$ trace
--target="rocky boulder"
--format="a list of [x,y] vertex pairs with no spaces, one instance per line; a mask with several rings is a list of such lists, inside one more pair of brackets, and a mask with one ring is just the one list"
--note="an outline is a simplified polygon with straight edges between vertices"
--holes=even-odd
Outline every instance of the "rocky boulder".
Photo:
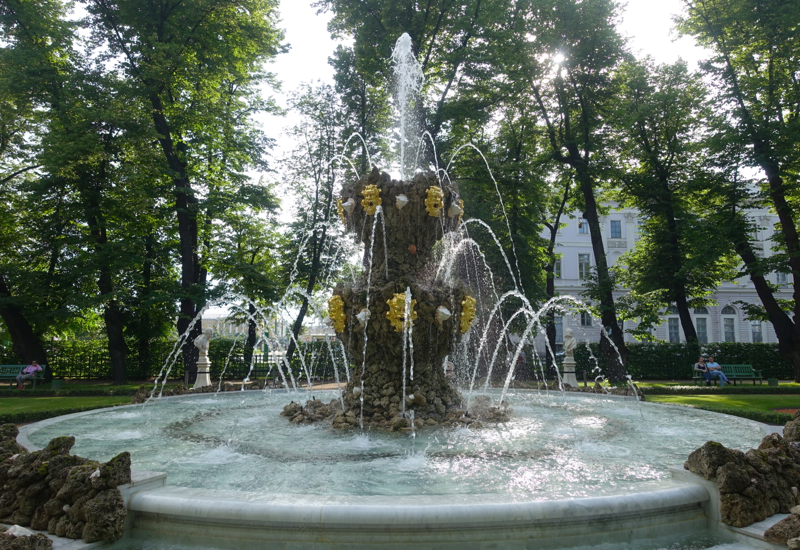
[[791,515],[777,523],[767,530],[764,535],[765,539],[776,544],[789,546],[790,547],[800,548],[800,518],[800,506],[794,508]]
[[800,410],[794,413],[793,419],[786,424],[783,431],[783,436],[786,441],[791,442],[800,443]]
[[751,449],[746,453],[733,449],[729,449],[716,442],[708,442],[691,454],[683,467],[703,477],[717,482],[721,499],[721,518],[724,523],[738,527],[744,527],[763,520],[776,513],[788,513],[797,503],[796,488],[800,486],[800,452],[778,434],[773,434],[764,438],[757,449]]
[[51,540],[45,535],[33,533],[24,535],[14,534],[14,528],[19,526],[14,526],[10,529],[0,533],[0,550],[52,550],[53,544]]
[[[43,450],[29,453],[25,450],[9,456],[0,455],[0,522],[20,525],[62,536],[83,540],[88,543],[100,541],[113,542],[122,537],[126,514],[124,502],[117,486],[131,482],[131,466],[129,453],[125,452],[103,463],[72,455],[69,452],[75,441],[73,437],[54,438]],[[4,425],[0,430],[0,449],[12,448],[7,438],[16,437],[17,430]]]

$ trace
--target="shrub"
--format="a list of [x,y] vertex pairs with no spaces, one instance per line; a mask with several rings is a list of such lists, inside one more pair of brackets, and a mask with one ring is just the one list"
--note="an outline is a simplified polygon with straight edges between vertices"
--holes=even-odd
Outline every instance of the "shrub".
[[[755,370],[760,370],[765,378],[792,379],[794,375],[793,367],[780,356],[777,344],[757,343],[716,343],[703,346],[699,349],[695,346],[689,346],[685,343],[675,344],[663,342],[628,343],[629,353],[628,373],[636,380],[692,380],[692,368],[701,350],[705,355],[713,354],[719,364],[751,364]],[[594,368],[599,365],[600,373],[606,372],[605,358],[600,355],[598,345],[581,343],[575,351],[576,375],[581,379],[585,370],[591,381],[596,375]]]

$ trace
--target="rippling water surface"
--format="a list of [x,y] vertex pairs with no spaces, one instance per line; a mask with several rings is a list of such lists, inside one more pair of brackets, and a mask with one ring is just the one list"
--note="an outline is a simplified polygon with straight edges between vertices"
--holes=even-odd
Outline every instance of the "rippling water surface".
[[[284,405],[297,396],[284,393],[247,392],[163,400],[148,405],[107,410],[53,424],[30,434],[29,439],[40,447],[60,434],[77,437],[73,453],[104,461],[125,450],[131,452],[134,469],[168,472],[169,485],[276,493],[330,495],[499,494],[522,500],[562,499],[643,491],[664,485],[669,476],[668,467],[682,464],[691,451],[711,439],[741,450],[757,445],[761,437],[754,424],[743,419],[709,414],[702,411],[603,398],[549,396],[520,392],[508,398],[513,410],[511,422],[482,429],[444,428],[419,430],[414,438],[408,433],[353,433],[334,430],[326,424],[298,427],[279,415]],[[316,399],[334,399],[333,393],[315,392]]]

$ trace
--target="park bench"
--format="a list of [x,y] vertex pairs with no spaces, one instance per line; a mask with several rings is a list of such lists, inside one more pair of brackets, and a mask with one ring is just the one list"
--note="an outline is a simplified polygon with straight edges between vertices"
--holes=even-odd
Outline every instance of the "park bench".
[[[757,379],[761,385],[764,378],[760,371],[753,369],[752,365],[746,364],[720,364],[723,372],[731,383],[735,385],[736,381],[747,380],[752,380],[754,386]],[[693,374],[693,380],[695,384],[699,381],[705,381],[703,374],[698,371],[692,370]],[[718,378],[712,378],[711,381],[716,385],[718,381]]]
[[[10,386],[13,387],[16,382],[16,377],[29,365],[0,365],[0,381],[5,380],[9,380]],[[44,374],[46,369],[46,365],[40,365],[43,369],[37,372],[34,378],[29,380],[33,380],[33,388],[35,389],[37,381],[44,379]]]

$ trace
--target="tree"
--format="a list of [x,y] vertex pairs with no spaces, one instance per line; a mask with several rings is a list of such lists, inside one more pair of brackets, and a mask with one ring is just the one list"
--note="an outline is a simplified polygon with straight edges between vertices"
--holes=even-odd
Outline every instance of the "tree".
[[[282,34],[277,28],[277,0],[248,0],[233,3],[226,0],[158,1],[145,4],[112,0],[89,0],[88,9],[96,43],[108,47],[108,58],[115,61],[133,99],[147,105],[151,115],[151,126],[162,152],[163,171],[172,181],[173,206],[177,221],[181,275],[180,315],[176,326],[182,335],[198,315],[206,297],[207,266],[201,254],[200,225],[213,223],[211,219],[202,220],[204,192],[213,193],[215,186],[240,178],[246,168],[257,164],[262,150],[257,135],[248,124],[248,114],[266,107],[254,88],[266,78],[260,72],[261,64],[281,51]],[[192,343],[202,327],[198,321],[184,343],[183,358],[188,383],[196,377],[197,350]]]
[[455,119],[470,119],[477,126],[491,119],[491,107],[497,102],[496,93],[488,93],[503,90],[503,64],[514,55],[514,46],[525,40],[519,30],[523,28],[527,0],[470,0],[463,2],[448,0],[431,0],[423,7],[413,0],[386,2],[351,0],[318,0],[315,4],[321,11],[330,10],[334,13],[329,28],[334,36],[353,36],[356,69],[373,87],[382,87],[393,80],[390,62],[392,50],[398,38],[405,32],[412,38],[413,51],[420,63],[426,79],[418,112],[424,130],[428,131],[436,144],[439,159],[434,159],[431,151],[427,151],[430,164],[442,159],[445,148],[439,143]]
[[359,172],[363,174],[372,169],[368,161],[371,157],[373,164],[385,163],[390,158],[385,133],[390,124],[390,115],[388,85],[376,85],[358,71],[354,50],[339,45],[329,62],[334,68],[335,91],[339,94],[345,114],[345,134],[349,140],[352,134],[358,133],[364,139],[364,144],[359,140],[355,141],[354,147],[361,147],[358,164]]
[[310,298],[319,285],[329,281],[343,261],[338,249],[343,238],[335,200],[336,188],[349,168],[347,161],[336,157],[345,139],[346,123],[344,111],[339,97],[331,86],[325,85],[314,86],[306,85],[291,98],[290,106],[303,117],[302,123],[289,130],[297,145],[285,161],[284,177],[294,190],[296,198],[297,220],[291,225],[287,237],[291,244],[285,250],[283,261],[287,287],[303,287],[299,310],[292,328],[293,337],[287,349],[286,360],[290,363],[296,349],[296,342],[310,305]]
[[717,223],[706,214],[708,206],[703,197],[708,184],[715,180],[708,164],[708,123],[713,117],[700,76],[689,72],[685,63],[680,61],[672,65],[654,65],[650,59],[624,64],[618,74],[621,84],[618,108],[614,110],[612,121],[617,133],[617,144],[621,164],[617,178],[623,184],[620,193],[622,202],[638,209],[642,218],[640,239],[636,247],[622,259],[627,269],[619,269],[620,281],[635,294],[659,298],[649,303],[661,311],[674,303],[687,342],[697,344],[698,338],[689,308],[707,306],[708,297],[721,281],[735,278],[735,264],[729,244],[715,237]]
[[529,27],[532,40],[528,57],[531,63],[531,90],[545,124],[552,159],[572,170],[579,196],[575,202],[588,222],[595,264],[596,284],[592,285],[594,297],[599,303],[600,318],[620,354],[619,361],[614,348],[602,337],[600,344],[609,366],[609,379],[616,381],[624,380],[628,352],[619,326],[612,292],[615,285],[609,273],[599,218],[598,194],[604,181],[605,164],[602,157],[609,147],[606,118],[613,107],[617,91],[613,79],[614,72],[626,58],[623,41],[614,26],[618,5],[613,0],[558,0],[539,4],[532,14]]
[[[796,0],[683,0],[688,12],[679,20],[679,31],[692,36],[714,53],[701,69],[714,81],[719,109],[729,116],[730,124],[722,133],[740,145],[738,163],[762,170],[764,178],[750,194],[751,204],[759,200],[774,210],[780,220],[781,230],[777,236],[779,253],[767,262],[755,253],[748,232],[748,223],[732,223],[726,228],[738,253],[763,305],[763,311],[774,327],[782,356],[794,365],[796,381],[800,381],[800,303],[796,284],[800,275],[800,238],[798,234],[798,183],[800,176],[800,156],[797,151],[800,140],[800,84],[797,77],[797,68],[800,61],[800,35],[796,32],[800,21],[800,3]],[[791,314],[785,311],[764,274],[778,269],[779,261],[791,273],[793,294]]]
[[257,343],[257,304],[266,305],[275,301],[278,297],[280,244],[281,238],[275,226],[274,215],[279,205],[270,188],[261,183],[257,185],[245,185],[237,191],[241,196],[235,199],[231,197],[218,197],[219,205],[237,204],[239,208],[226,208],[219,214],[222,224],[215,228],[214,245],[219,251],[212,266],[216,277],[223,279],[219,287],[234,291],[251,300],[246,304],[248,333],[244,348],[245,363],[250,364],[253,351]]

